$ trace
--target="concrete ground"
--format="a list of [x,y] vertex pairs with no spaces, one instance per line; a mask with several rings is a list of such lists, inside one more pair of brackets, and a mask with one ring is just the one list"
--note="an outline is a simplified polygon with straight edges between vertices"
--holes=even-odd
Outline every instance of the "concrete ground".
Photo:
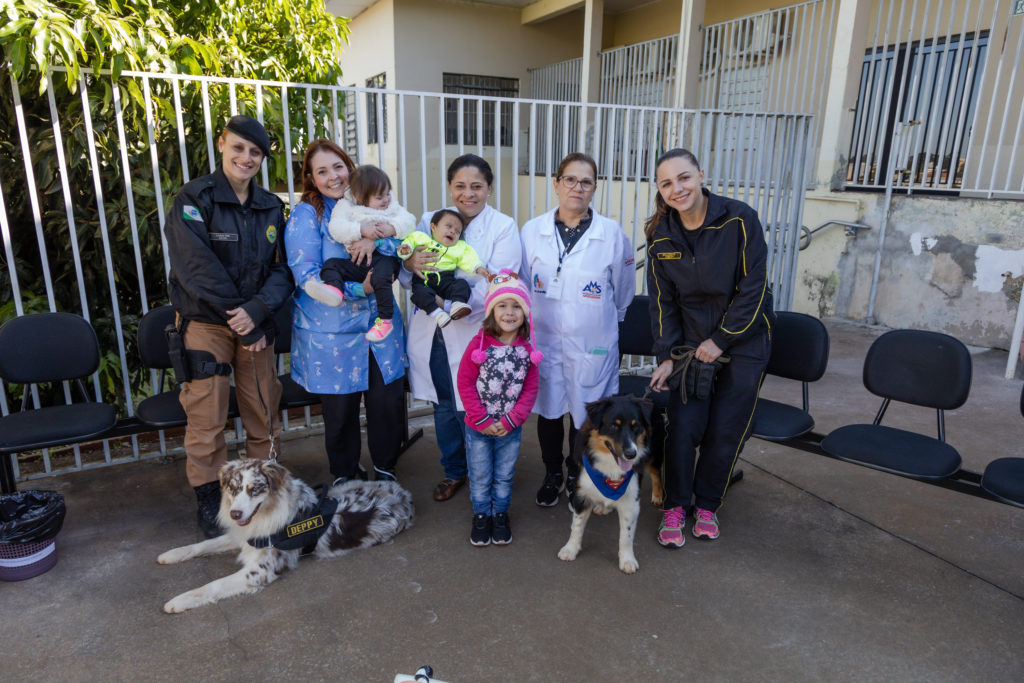
[[[608,516],[591,519],[579,558],[570,565],[555,558],[568,535],[570,515],[565,505],[540,509],[532,500],[543,473],[532,422],[526,429],[511,513],[515,541],[508,547],[474,548],[468,542],[471,511],[465,489],[443,504],[429,497],[440,473],[429,417],[425,436],[400,460],[397,474],[417,500],[417,524],[387,544],[329,561],[305,560],[264,591],[170,617],[159,609],[172,596],[235,570],[232,556],[203,558],[173,567],[155,564],[159,552],[198,540],[194,498],[184,479],[184,462],[135,464],[34,481],[30,486],[63,492],[69,509],[55,569],[28,581],[0,584],[0,672],[4,680],[280,680],[389,681],[428,662],[444,681],[853,680],[1024,680],[1024,511],[753,439],[740,459],[746,477],[732,488],[720,515],[723,536],[715,542],[689,540],[681,550],[664,550],[654,541],[659,513],[645,501],[636,542],[640,571],[628,577],[616,565],[617,520]],[[977,351],[971,396],[964,408],[947,414],[947,436],[972,470],[1001,455],[1023,455],[1024,420],[1017,411],[1021,382],[1004,380],[1005,352]],[[821,433],[846,423],[870,422],[879,403],[860,383],[862,359],[877,330],[831,322],[832,350],[828,373],[810,392]],[[320,436],[287,440],[281,461],[311,484],[328,478]],[[933,412],[894,405],[886,424],[934,429]],[[798,385],[769,377],[764,393],[771,398],[798,400]]]

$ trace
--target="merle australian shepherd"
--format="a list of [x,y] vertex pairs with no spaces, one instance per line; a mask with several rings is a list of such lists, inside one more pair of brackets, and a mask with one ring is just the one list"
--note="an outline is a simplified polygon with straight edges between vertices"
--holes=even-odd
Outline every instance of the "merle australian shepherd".
[[620,571],[629,574],[635,573],[639,566],[633,551],[634,538],[640,505],[641,472],[646,468],[652,477],[652,501],[657,507],[663,503],[664,491],[661,475],[663,448],[652,448],[652,401],[631,396],[614,396],[586,404],[587,418],[576,437],[573,455],[580,472],[577,488],[569,500],[573,511],[570,538],[558,553],[559,560],[574,561],[580,551],[584,530],[592,512],[601,515],[617,511],[620,525],[618,557]]
[[156,559],[161,564],[173,564],[204,555],[239,550],[238,560],[242,567],[239,571],[177,596],[164,605],[164,612],[177,613],[239,594],[256,592],[276,579],[284,570],[295,568],[302,553],[310,553],[320,558],[340,556],[353,549],[364,548],[387,541],[413,524],[414,512],[411,495],[395,482],[350,481],[330,488],[324,496],[318,497],[315,491],[274,461],[242,459],[228,462],[219,472],[222,497],[218,520],[225,533],[218,537],[165,552]]

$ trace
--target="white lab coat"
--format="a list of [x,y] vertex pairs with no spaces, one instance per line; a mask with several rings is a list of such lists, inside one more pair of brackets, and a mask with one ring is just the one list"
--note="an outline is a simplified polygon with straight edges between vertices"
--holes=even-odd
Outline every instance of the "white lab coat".
[[[461,236],[478,254],[487,269],[494,273],[503,268],[519,271],[522,253],[517,224],[512,218],[487,205],[469,224]],[[437,326],[433,319],[415,306],[409,320],[407,346],[410,368],[409,377],[412,394],[417,399],[437,402],[437,394],[430,374],[429,363],[432,341]],[[484,305],[488,286],[485,278],[458,272],[457,276],[469,280],[472,287],[469,304],[473,310],[469,315],[442,328],[458,410],[464,410],[457,388],[457,372],[463,354],[470,341],[479,329],[484,317]],[[426,212],[422,217],[416,229],[429,233],[429,221],[434,212]],[[410,287],[412,274],[402,268],[399,279],[406,288]]]
[[530,285],[535,346],[545,354],[540,366],[539,395],[532,412],[551,419],[570,413],[577,428],[585,421],[585,404],[618,392],[618,326],[635,294],[634,256],[629,239],[617,222],[593,212],[592,223],[563,261],[559,278],[561,285],[559,293],[555,277],[563,244],[554,223],[555,209],[528,221],[522,228],[523,259],[521,277]]

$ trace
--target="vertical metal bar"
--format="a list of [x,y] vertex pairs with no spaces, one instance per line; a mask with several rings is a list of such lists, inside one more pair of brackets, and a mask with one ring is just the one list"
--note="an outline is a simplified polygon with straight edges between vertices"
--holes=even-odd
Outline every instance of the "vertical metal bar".
[[[12,89],[15,112],[25,171],[26,182],[36,235],[47,298],[50,311],[56,311],[56,306],[50,270],[42,226],[42,217],[27,131],[25,116],[20,97],[19,87],[12,74],[10,80]],[[14,264],[13,259],[10,264]]]
[[[142,313],[148,312],[148,297],[145,278],[146,274],[142,259],[134,196],[132,178],[127,150],[127,144],[120,95],[120,85],[111,78],[113,102],[121,162],[121,171],[124,182],[126,203],[132,237],[134,254],[140,289],[140,296],[142,300]],[[165,281],[170,272],[165,270]]]
[[[929,99],[929,94],[940,70],[940,62],[938,37],[940,28],[939,24],[944,8],[944,0],[939,0],[931,36],[932,44],[922,66],[924,73],[925,84],[922,90],[924,100],[922,104],[924,113],[918,112],[918,120],[921,125],[921,133],[912,137],[909,149],[911,160],[911,167],[907,185],[909,194],[915,183],[919,159],[922,155],[926,156],[928,151],[926,146],[918,146],[917,140],[925,138],[921,145],[926,145],[928,134],[933,125],[934,119],[933,113],[937,102],[939,89],[935,88],[934,94]],[[927,171],[926,167],[922,172],[922,180],[920,185],[926,185],[925,180]],[[921,44],[923,49],[925,40],[922,39]]]
[[315,123],[313,113],[312,88],[309,85],[304,88],[305,94],[306,122],[307,128],[306,140],[311,140],[317,137]]
[[[127,412],[129,416],[134,414],[133,401],[130,384],[130,376],[127,365],[118,298],[103,197],[103,191],[90,108],[88,101],[85,77],[80,75],[79,85],[81,93],[86,136],[92,173],[97,212],[104,255],[106,263],[107,278],[110,295],[111,310],[117,343]],[[146,98],[148,124],[152,132],[148,78],[144,90]],[[158,182],[155,189],[157,194],[159,210],[163,211]],[[108,444],[104,442],[105,460],[110,463]]]
[[[439,107],[439,129],[440,153],[439,174],[440,178],[439,191],[440,197],[438,205],[444,207],[449,205],[446,200],[446,151],[447,153],[445,118],[445,96],[438,99]],[[461,141],[462,133],[461,107],[456,107],[459,114],[456,123],[458,137]]]
[[[264,122],[263,88],[261,83],[257,83],[255,89],[254,93],[256,109],[256,118],[262,125]],[[269,181],[269,160],[265,157],[261,163],[261,171],[262,187],[270,192],[271,188]]]
[[183,122],[179,80],[171,77],[171,81],[178,139],[179,153],[182,171],[182,184],[189,182],[190,176],[187,157],[184,124]]
[[399,167],[398,172],[401,178],[401,204],[408,209],[408,170],[406,162],[406,152],[407,136],[405,132],[404,94],[396,94],[396,102],[398,111],[397,116],[397,121],[396,132],[399,136],[398,144]]
[[552,187],[551,183],[553,164],[552,156],[553,146],[552,142],[553,132],[553,115],[554,105],[550,103],[546,105],[546,162],[544,171],[545,177],[545,202],[544,206],[546,211],[551,205],[551,191]]
[[[975,67],[981,50],[980,41],[981,26],[984,3],[978,3],[976,17],[973,43],[968,58],[967,75],[964,86],[964,93],[965,99],[961,103],[952,149],[956,159],[955,163],[951,158],[951,170],[947,180],[947,188],[952,188],[956,177],[954,163],[958,166],[961,145],[963,141],[963,134],[969,127],[973,128],[976,117],[976,108],[972,109],[970,124],[966,120],[970,92],[981,76],[975,73]],[[968,152],[964,154],[965,164],[964,172],[961,178],[961,187],[965,187],[965,180],[967,176],[967,166],[966,161],[970,158]],[[971,140],[967,140],[968,147]],[[963,40],[963,33],[960,38]]]
[[[56,154],[68,228],[68,236],[78,290],[82,314],[86,321],[90,319],[75,220],[74,215],[70,184],[68,179],[69,175],[64,152],[62,136],[60,125],[60,116],[57,110],[51,74],[47,81],[47,95],[54,139],[54,149]],[[95,387],[97,391],[97,399],[99,399],[99,385],[97,380]]]
[[[995,155],[991,168],[990,179],[987,185],[989,199],[995,195],[993,191],[996,186],[995,177],[998,170],[1005,142],[1006,126],[1009,118],[1008,114],[1009,104],[1007,104],[1001,117]],[[1018,35],[1018,41],[1008,86],[1003,92],[1012,93],[1016,92],[1016,85],[1018,69],[1022,60],[1022,47],[1024,47],[1024,30],[1019,30]],[[1005,54],[1002,59],[1006,59]]]
[[386,146],[384,113],[384,103],[386,95],[384,92],[379,92],[374,99],[375,105],[373,115],[377,123],[377,139],[378,161],[380,167],[385,169],[386,161]]
[[536,130],[536,102],[531,102],[530,106],[528,134],[528,140],[529,170],[527,176],[529,180],[529,204],[527,215],[533,216],[536,211],[535,206],[536,164],[536,153],[537,149]]
[[216,170],[216,159],[214,149],[213,137],[211,119],[208,81],[202,79],[201,87],[203,110],[208,154],[209,172],[211,173]]
[[229,94],[230,112],[232,116],[238,114],[236,91],[236,85],[234,80],[230,80],[228,84],[229,84]]
[[502,105],[500,101],[494,100],[494,127],[493,131],[494,139],[496,190],[494,193],[495,199],[495,206],[498,211],[501,211],[501,187],[502,165],[500,126],[501,118],[501,109]]
[[[934,174],[930,186],[935,187],[939,186],[944,162],[944,150],[950,131],[952,120],[952,113],[958,102],[962,106],[967,106],[966,97],[962,98],[956,96],[960,70],[963,64],[964,49],[966,40],[966,28],[970,3],[965,1],[962,16],[960,20],[961,29],[958,39],[958,45],[953,58],[953,66],[945,73],[949,73],[949,86],[942,111],[941,124],[937,146],[937,154]],[[953,20],[954,12],[950,11],[950,22],[948,27],[946,48],[948,54],[949,48],[949,39],[953,34]],[[955,167],[951,152],[949,174],[953,175]],[[965,77],[965,88],[969,77],[968,73]],[[947,78],[944,72],[943,78]]]
[[512,135],[512,151],[511,155],[512,169],[512,217],[517,225],[521,225],[519,221],[519,206],[520,202],[519,197],[519,171],[520,103],[517,99],[512,105],[512,119],[511,123]]
[[[419,125],[420,159],[421,169],[420,173],[421,183],[421,210],[426,211],[429,207],[427,177],[426,131],[425,95],[418,95]],[[443,153],[444,146],[443,125],[443,115],[442,118],[442,133],[439,143]]]
[[457,132],[457,137],[459,152],[460,157],[464,152],[465,123],[464,112],[464,100],[461,96],[456,99],[457,122],[456,126]]
[[330,87],[331,107],[331,123],[332,127],[330,135],[328,137],[341,147],[344,143],[343,128],[339,115],[338,100],[339,88],[335,86]]
[[164,233],[165,217],[159,159],[157,147],[154,118],[149,76],[143,76],[143,91],[146,110],[145,114],[150,153],[151,166],[154,188],[154,193],[159,224],[162,250],[166,274],[170,272],[169,251]]
[[624,111],[622,136],[621,179],[619,214],[621,215],[625,208],[627,192],[628,172],[629,166],[630,138],[629,134],[631,121],[632,109],[626,108]]
[[[6,259],[7,272],[11,287],[12,300],[14,304],[16,316],[24,315],[19,279],[17,274],[15,256],[13,250],[13,241],[4,197],[2,184],[0,184],[0,234],[2,234]],[[5,397],[3,387],[0,387],[0,399],[4,404],[3,415],[7,414]]]
[[[986,167],[985,163],[987,154],[989,136],[996,107],[989,107],[984,129],[980,135],[972,134],[968,141],[968,160],[970,156],[970,152],[976,141],[980,146],[980,151],[978,165],[978,180],[980,185],[981,174]],[[997,89],[1002,80],[1003,65],[1007,61],[1001,58],[997,60],[996,74],[993,82]],[[989,54],[980,77],[982,84],[985,77],[992,61],[993,50],[990,49]],[[992,21],[992,29],[998,23],[994,15]],[[990,46],[993,35],[990,30]],[[992,188],[989,183],[988,188]],[[991,198],[991,193],[987,196]]]
[[283,127],[286,175],[289,198],[289,206],[296,206],[293,177],[292,150],[290,124],[290,116],[288,100],[288,85],[281,85],[281,92],[282,124]]

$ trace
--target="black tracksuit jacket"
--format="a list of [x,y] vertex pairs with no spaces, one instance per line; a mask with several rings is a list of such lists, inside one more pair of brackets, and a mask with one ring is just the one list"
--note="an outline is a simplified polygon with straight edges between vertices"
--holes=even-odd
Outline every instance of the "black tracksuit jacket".
[[766,274],[767,248],[763,230],[755,210],[742,202],[710,193],[705,189],[708,205],[704,223],[697,233],[693,250],[688,246],[678,214],[673,210],[658,224],[647,244],[647,272],[655,353],[659,363],[669,358],[673,346],[685,344],[695,347],[709,337],[725,354],[770,329],[774,323],[773,301]]
[[190,182],[179,191],[168,214],[164,229],[171,267],[168,286],[169,298],[176,311],[187,320],[226,325],[226,310],[242,307],[257,325],[255,330],[241,338],[244,344],[254,343],[266,334],[270,343],[274,335],[273,312],[286,302],[295,287],[286,261],[283,246],[284,217],[283,201],[251,182],[249,197],[244,205],[240,204],[223,171],[219,170]]

